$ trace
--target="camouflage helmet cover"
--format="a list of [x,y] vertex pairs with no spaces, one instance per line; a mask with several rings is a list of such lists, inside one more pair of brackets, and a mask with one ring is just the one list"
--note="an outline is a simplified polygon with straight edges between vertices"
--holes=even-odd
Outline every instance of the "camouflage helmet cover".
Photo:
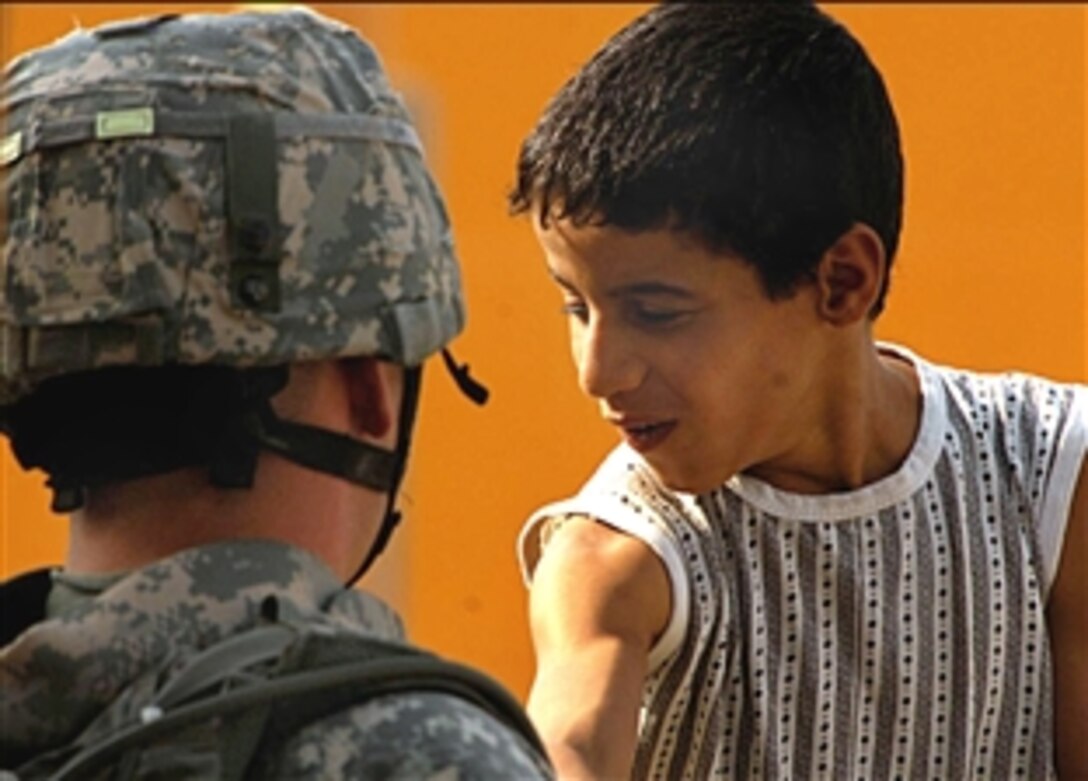
[[11,62],[4,74],[0,155],[7,211],[0,265],[0,405],[19,399],[46,377],[114,365],[209,364],[258,367],[335,356],[376,355],[415,366],[459,333],[464,321],[460,280],[444,204],[424,165],[420,145],[403,105],[389,87],[374,50],[350,29],[304,9],[283,12],[170,16],[136,20],[78,32]]

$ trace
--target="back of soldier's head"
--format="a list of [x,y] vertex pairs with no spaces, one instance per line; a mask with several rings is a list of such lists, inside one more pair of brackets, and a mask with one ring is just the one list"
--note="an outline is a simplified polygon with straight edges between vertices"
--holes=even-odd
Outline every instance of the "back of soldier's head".
[[[208,466],[223,485],[247,485],[257,449],[270,446],[253,432],[265,425],[269,398],[286,383],[286,366],[302,361],[371,355],[412,368],[443,347],[464,327],[460,283],[445,207],[423,161],[419,139],[398,96],[390,89],[374,49],[347,27],[302,9],[280,13],[172,16],[124,22],[74,34],[11,62],[4,73],[0,159],[7,203],[0,296],[0,420],[23,466],[45,468],[68,510],[80,488],[194,465]],[[285,452],[288,458],[352,479],[351,466],[321,464],[322,456]]]

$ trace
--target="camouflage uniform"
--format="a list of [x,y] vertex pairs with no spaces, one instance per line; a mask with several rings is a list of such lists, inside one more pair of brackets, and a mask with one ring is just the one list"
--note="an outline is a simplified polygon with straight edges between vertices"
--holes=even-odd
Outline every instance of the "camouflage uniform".
[[[11,63],[4,72],[0,164],[7,204],[0,269],[0,413],[31,397],[52,377],[115,366],[211,365],[246,369],[357,355],[380,357],[413,370],[462,330],[464,319],[459,276],[446,213],[403,105],[389,87],[373,49],[349,29],[308,11],[198,15],[137,20],[73,34]],[[5,646],[0,654],[0,762],[6,765],[46,756],[76,739],[92,742],[136,718],[149,697],[195,654],[260,623],[273,596],[278,614],[298,623],[395,640],[402,636],[398,620],[375,599],[345,589],[322,564],[303,551],[273,542],[234,541],[188,550],[129,574],[106,589],[47,617],[49,573],[25,576],[3,586]],[[533,779],[550,773],[524,739],[475,706],[448,694],[391,694],[310,722],[260,757],[261,777],[413,779]],[[396,480],[327,467],[321,446],[295,451],[286,431],[258,443],[310,467],[395,494]],[[141,759],[147,772],[184,761],[185,743],[172,741]],[[194,754],[191,778],[215,777],[215,768]]]
[[[267,621],[268,598],[276,600],[278,618],[317,628],[336,629],[398,641],[402,639],[401,623],[389,608],[372,596],[344,588],[318,560],[303,550],[271,541],[238,541],[193,548],[129,574],[100,595],[77,603],[58,616],[35,622],[0,652],[0,758],[40,757],[76,741],[91,743],[137,715],[155,691],[199,651]],[[383,697],[314,722],[290,738],[276,754],[260,757],[260,777],[380,779],[545,779],[547,771],[526,743],[488,715],[449,695],[422,693]],[[20,606],[33,618],[44,618],[43,588],[38,597],[38,616],[26,598]],[[193,777],[216,777],[215,768],[204,765],[193,770]],[[140,772],[152,773],[157,756],[148,751]],[[171,762],[176,762],[177,746],[169,744]]]

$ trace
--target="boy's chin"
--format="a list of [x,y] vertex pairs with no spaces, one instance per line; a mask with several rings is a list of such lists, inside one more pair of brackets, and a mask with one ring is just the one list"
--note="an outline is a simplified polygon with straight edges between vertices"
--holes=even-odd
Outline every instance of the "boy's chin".
[[693,494],[700,494],[709,492],[719,488],[728,478],[718,478],[717,474],[705,469],[696,470],[685,468],[683,464],[667,463],[657,459],[645,458],[651,469],[664,486],[674,492]]

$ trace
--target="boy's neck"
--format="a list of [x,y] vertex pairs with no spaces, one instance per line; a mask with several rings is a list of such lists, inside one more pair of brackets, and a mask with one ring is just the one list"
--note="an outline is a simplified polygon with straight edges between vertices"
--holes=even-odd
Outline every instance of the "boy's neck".
[[875,482],[893,473],[903,464],[913,447],[921,421],[922,397],[917,369],[904,358],[878,349],[871,341],[865,348],[844,359],[825,385],[827,393],[788,454],[750,469],[746,473],[785,491],[803,494],[819,494],[850,491]]

